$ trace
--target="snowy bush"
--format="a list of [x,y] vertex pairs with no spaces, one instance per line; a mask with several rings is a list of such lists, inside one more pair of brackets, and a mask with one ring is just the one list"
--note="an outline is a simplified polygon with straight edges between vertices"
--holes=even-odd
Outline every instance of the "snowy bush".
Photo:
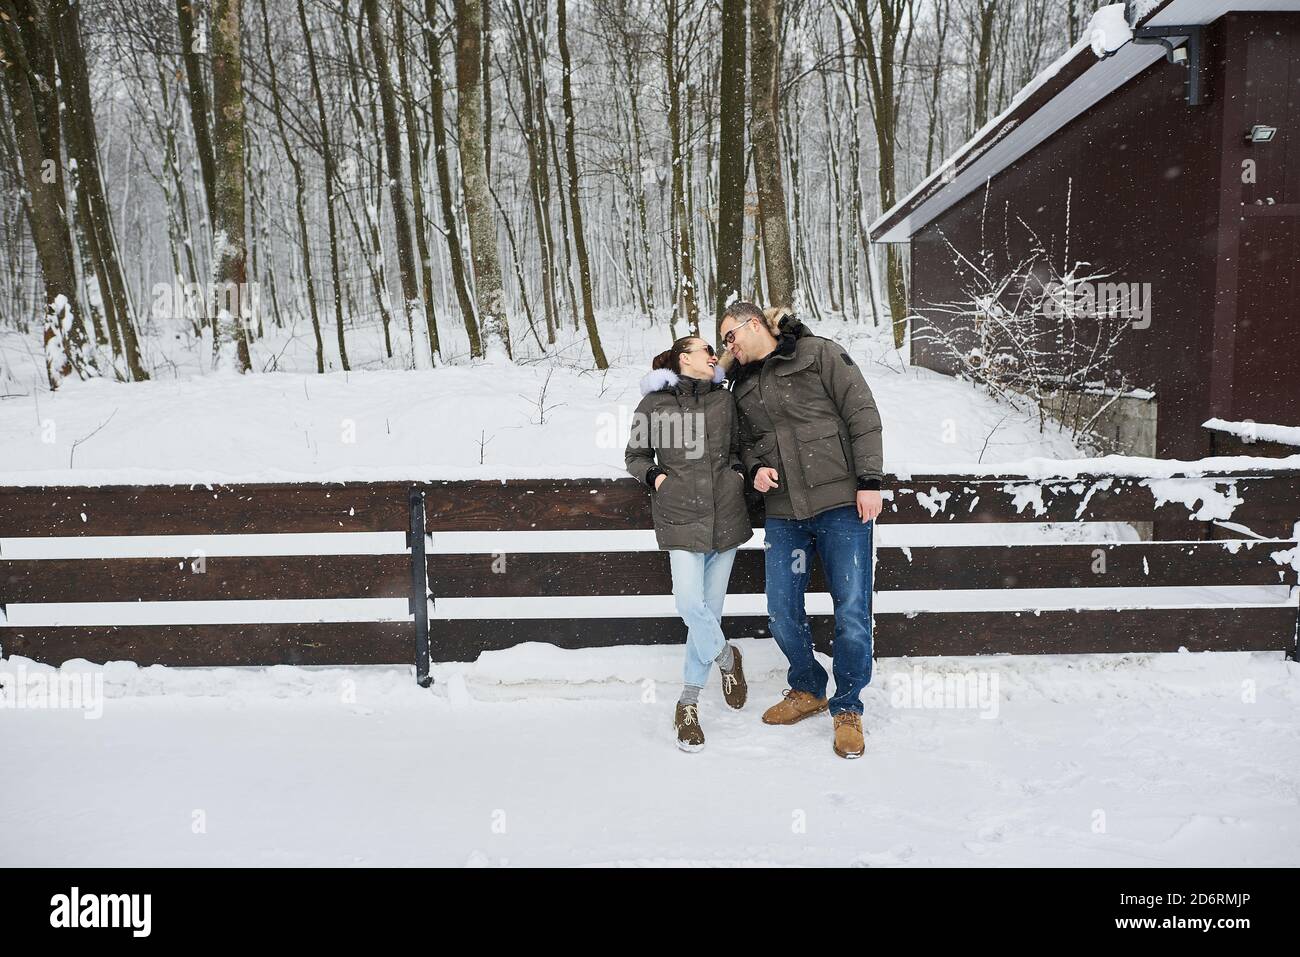
[[1111,274],[1077,261],[1063,269],[1053,262],[1035,235],[1029,253],[1000,269],[988,249],[971,258],[948,242],[949,249],[972,278],[960,297],[951,301],[927,304],[922,314],[912,316],[913,340],[924,345],[941,364],[1018,408],[1036,413],[1043,428],[1049,415],[1070,431],[1075,444],[1096,449],[1103,444],[1095,428],[1101,418],[1122,396],[1143,394],[1117,361],[1127,330],[1144,326],[1134,307],[1140,304],[1140,291],[1130,298],[1125,285],[1109,282]]

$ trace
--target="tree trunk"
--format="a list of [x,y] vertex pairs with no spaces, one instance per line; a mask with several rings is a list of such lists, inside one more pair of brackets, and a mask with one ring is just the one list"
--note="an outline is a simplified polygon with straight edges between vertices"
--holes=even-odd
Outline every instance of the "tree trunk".
[[398,258],[403,294],[403,311],[411,343],[416,368],[426,368],[432,361],[432,344],[424,341],[423,335],[417,340],[415,333],[416,318],[423,312],[420,295],[419,282],[405,197],[400,129],[385,40],[380,22],[377,0],[365,0],[364,5],[367,18],[383,117],[385,151],[389,168],[388,180],[398,246]]
[[458,130],[462,177],[474,273],[475,291],[487,358],[511,358],[508,323],[497,244],[496,227],[488,189],[485,154],[482,77],[482,58],[483,0],[460,0],[456,5],[457,48],[456,57]]
[[410,172],[413,220],[412,226],[420,262],[425,318],[432,352],[435,358],[441,353],[434,303],[432,284],[432,262],[428,246],[427,227],[422,177],[422,152],[420,136],[408,74],[406,49],[407,39],[403,2],[394,4],[395,41],[401,101],[406,129],[408,163]]
[[716,323],[720,327],[723,312],[730,302],[741,295],[746,167],[745,148],[745,87],[746,41],[745,0],[722,0],[722,41],[719,113],[720,119],[719,188],[716,266]]
[[972,72],[972,108],[970,125],[967,131],[968,138],[986,125],[990,117],[990,98],[995,20],[998,12],[998,0],[977,0],[968,17],[967,25],[968,37],[976,46]]
[[242,85],[241,26],[241,0],[215,0],[213,12],[212,59],[213,84],[215,181],[214,222],[214,272],[217,302],[213,306],[213,366],[218,369],[231,368],[243,374],[251,370],[251,362],[245,324],[249,305],[246,257],[245,220],[244,106]]
[[[576,331],[580,327],[577,311],[577,295],[572,282],[573,262],[572,244],[569,223],[568,207],[564,201],[559,203],[561,230],[565,260],[564,275],[573,327]],[[548,114],[547,122],[550,133],[549,139],[552,166],[558,188],[564,189],[565,177],[562,175],[556,143],[558,136]]]
[[208,105],[207,87],[203,72],[201,54],[207,49],[204,36],[195,33],[194,14],[194,0],[176,0],[182,59],[185,67],[191,122],[205,194],[205,208],[210,226],[215,222],[214,206],[217,187],[215,180],[215,159],[212,138],[212,122]]
[[175,231],[174,241],[184,255],[185,275],[177,268],[175,277],[178,285],[184,277],[188,285],[197,290],[199,303],[192,303],[187,295],[182,306],[195,336],[201,335],[207,312],[205,291],[206,283],[201,274],[193,242],[187,241],[193,234],[189,200],[179,158],[179,138],[173,112],[165,94],[172,79],[171,74],[159,63],[157,69],[158,89],[163,92],[163,102],[158,121],[164,128],[164,161],[174,192],[175,204],[168,204],[169,210],[175,210],[171,228]]
[[261,0],[260,4],[263,23],[263,47],[269,72],[273,111],[284,151],[293,173],[294,185],[294,201],[309,312],[315,343],[316,362],[318,374],[325,371],[323,342],[319,314],[309,232],[305,210],[305,187],[302,166],[290,142],[284,119],[283,106],[279,90],[276,60],[270,45],[270,30],[267,9],[268,0]]
[[436,31],[436,0],[425,0],[426,21],[424,28],[427,54],[431,68],[430,109],[443,227],[454,288],[467,333],[472,357],[480,357],[483,352],[474,305],[470,295],[462,251],[460,227],[454,211],[452,195],[452,182],[448,160],[448,142],[444,117],[445,82],[443,73],[441,44]]
[[574,236],[578,260],[583,300],[584,320],[594,360],[598,369],[605,370],[608,366],[600,338],[594,312],[590,266],[583,225],[578,179],[579,179],[575,135],[575,123],[571,83],[571,63],[566,30],[566,0],[557,0],[557,29],[562,71],[562,97],[565,122],[565,134],[568,175],[568,190]]
[[306,52],[312,89],[317,108],[317,116],[322,148],[325,200],[331,268],[332,296],[334,307],[337,343],[341,366],[344,371],[350,371],[346,347],[342,301],[342,280],[339,267],[339,246],[335,198],[335,188],[337,180],[337,168],[330,140],[330,134],[313,42],[303,0],[297,0],[297,10]]
[[691,244],[690,219],[685,189],[686,161],[683,131],[684,118],[681,100],[682,65],[679,50],[681,19],[679,0],[669,0],[666,9],[667,16],[664,52],[666,84],[668,89],[669,104],[667,117],[670,139],[672,210],[675,261],[677,269],[676,300],[682,317],[687,323],[689,335],[699,336],[699,311]]
[[[870,0],[857,0],[859,17],[852,21],[867,69],[868,85],[873,105],[878,151],[878,184],[882,211],[890,208],[896,203],[896,153],[899,110],[902,93],[901,64],[906,61],[914,25],[912,18],[913,0],[879,0],[873,5]],[[902,255],[895,243],[886,247],[886,290],[890,308],[894,344],[899,349],[904,344],[906,331],[906,294]],[[873,15],[878,9],[880,20],[878,43],[872,20]]]
[[[382,323],[385,353],[388,358],[393,358],[391,327],[392,322],[382,242],[377,217],[383,194],[383,152],[379,150],[374,162],[376,203],[367,202],[366,187],[360,185],[359,176],[353,184],[362,195],[361,203],[366,223],[366,230],[364,234],[353,210],[348,189],[342,193],[343,204],[358,241],[369,246],[364,258]],[[364,14],[357,21],[359,36],[355,50],[350,39],[349,28],[341,30],[348,80],[348,106],[357,131],[367,129],[360,107],[361,97],[358,76],[363,72],[365,20]],[[355,144],[357,168],[361,167],[360,158],[366,154],[365,144]],[[341,17],[351,26],[347,0],[342,0]]]
[[68,142],[70,151],[77,161],[77,183],[85,194],[84,212],[100,290],[109,324],[115,329],[129,378],[135,381],[148,379],[140,353],[124,277],[121,270],[100,170],[98,140],[90,98],[88,78],[77,7],[67,0],[54,0],[51,4],[51,22],[64,100],[64,127],[69,131]]
[[752,134],[759,212],[762,223],[764,257],[767,278],[768,306],[792,307],[795,285],[781,164],[782,157],[778,123],[779,72],[780,56],[777,0],[754,0],[751,13],[752,115]]
[[559,321],[556,292],[554,239],[551,220],[551,187],[548,163],[548,125],[544,117],[545,103],[544,64],[532,8],[526,16],[519,0],[512,0],[515,23],[515,44],[520,68],[524,107],[521,121],[524,144],[529,163],[529,192],[538,232],[548,344],[554,344]]
[[87,337],[81,318],[77,287],[75,259],[65,204],[66,194],[62,171],[55,61],[46,7],[42,0],[0,0],[0,32],[4,61],[3,74],[24,180],[30,200],[29,208],[33,239],[40,264],[45,295],[44,348],[48,380],[52,390],[71,377],[85,378],[93,372],[86,355]]

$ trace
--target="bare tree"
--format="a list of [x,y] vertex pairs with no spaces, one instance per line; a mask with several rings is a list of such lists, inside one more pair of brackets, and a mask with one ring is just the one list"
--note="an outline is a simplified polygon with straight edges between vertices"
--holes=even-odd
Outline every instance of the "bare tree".
[[430,99],[431,124],[434,138],[434,149],[444,233],[454,288],[469,340],[471,355],[482,355],[482,348],[478,323],[465,269],[460,228],[452,200],[452,178],[448,161],[448,140],[444,115],[445,83],[442,62],[441,34],[435,26],[437,22],[435,0],[425,0],[426,21],[423,28],[431,74]]
[[512,355],[497,244],[496,227],[490,202],[485,155],[482,78],[482,0],[460,0],[456,5],[457,47],[456,58],[458,123],[460,162],[474,272],[475,288],[485,356],[509,359]]
[[32,236],[38,254],[45,294],[44,341],[47,376],[53,390],[71,376],[84,378],[96,372],[87,354],[88,337],[82,321],[77,286],[75,258],[66,211],[55,60],[48,13],[44,0],[0,0],[0,35],[3,39],[3,76],[27,193]]
[[407,33],[405,25],[404,0],[399,0],[393,5],[399,88],[405,126],[413,212],[412,228],[419,257],[424,311],[432,352],[436,355],[441,353],[432,285],[431,258],[428,245],[422,171],[422,153],[420,135],[407,67]]
[[698,40],[699,19],[687,23],[688,4],[680,0],[664,0],[665,24],[664,61],[668,100],[667,119],[670,139],[671,195],[675,264],[677,268],[676,295],[678,314],[687,322],[688,334],[699,335],[699,308],[690,214],[687,197],[687,166],[688,158],[686,124],[690,121],[681,99],[688,69],[688,60]]
[[309,229],[305,209],[305,181],[303,166],[289,137],[282,104],[276,64],[277,58],[270,47],[270,25],[267,10],[268,0],[260,0],[263,29],[263,49],[268,67],[273,111],[283,150],[291,168],[294,182],[294,203],[309,314],[315,341],[316,370],[322,374],[325,370],[323,341],[320,322]]
[[580,199],[571,75],[572,69],[567,37],[566,14],[567,0],[557,0],[557,35],[562,67],[562,98],[564,115],[569,201],[582,290],[584,320],[593,358],[599,370],[608,368],[597,326],[593,307],[591,272],[586,243]]
[[51,26],[59,72],[63,123],[69,152],[75,160],[76,191],[84,214],[84,232],[96,275],[95,287],[104,311],[115,355],[123,362],[127,378],[138,381],[148,378],[140,354],[129,297],[119,261],[110,213],[101,178],[98,139],[89,90],[88,74],[82,42],[79,9],[68,0],[50,0]]
[[207,38],[203,32],[196,29],[195,12],[198,0],[176,0],[177,18],[181,44],[181,56],[185,69],[187,83],[186,87],[196,151],[205,192],[205,210],[210,224],[215,221],[213,206],[216,194],[215,157],[212,139],[212,121],[208,104],[207,83],[204,76],[202,55],[207,49]]
[[399,269],[403,294],[403,310],[416,368],[426,368],[432,361],[433,328],[426,327],[428,337],[415,335],[416,324],[423,311],[405,192],[400,127],[385,38],[381,24],[377,0],[364,0],[383,118],[384,143],[389,169],[388,179],[397,240]]
[[241,18],[242,0],[214,0],[212,43],[215,178],[214,223],[214,278],[218,301],[213,304],[213,368],[230,368],[243,373],[250,371],[251,363],[245,323],[248,301],[245,224],[244,100],[242,87]]
[[[904,91],[902,77],[915,26],[915,0],[876,0],[874,7],[870,0],[857,0],[856,15],[845,9],[845,15],[852,24],[866,62],[866,70],[878,151],[878,175],[879,205],[883,211],[896,203],[897,161],[901,101]],[[894,244],[886,247],[886,285],[895,345],[900,348],[904,342],[907,319],[906,296],[902,255]]]
[[720,327],[723,312],[731,300],[739,297],[741,292],[744,233],[744,209],[746,172],[745,151],[745,105],[746,27],[745,0],[722,0],[722,37],[719,152],[719,208],[717,232],[717,287],[715,320]]
[[324,194],[328,231],[333,299],[338,353],[343,370],[350,370],[344,332],[344,321],[342,305],[342,280],[339,267],[340,250],[335,205],[335,192],[337,180],[337,168],[326,113],[324,94],[322,89],[312,35],[303,0],[297,0],[297,9],[308,65],[312,90],[317,109],[317,119],[323,164]]
[[766,273],[768,303],[772,306],[794,306],[795,281],[782,173],[782,152],[779,131],[779,86],[780,60],[778,0],[754,0],[751,12],[752,117],[751,132]]
[[551,181],[549,171],[549,124],[546,117],[545,55],[543,41],[545,22],[545,7],[529,0],[527,13],[521,0],[511,0],[513,18],[511,22],[514,60],[519,73],[522,96],[522,112],[516,111],[528,160],[529,196],[537,228],[548,344],[554,344],[559,320],[555,284],[555,243],[551,219]]

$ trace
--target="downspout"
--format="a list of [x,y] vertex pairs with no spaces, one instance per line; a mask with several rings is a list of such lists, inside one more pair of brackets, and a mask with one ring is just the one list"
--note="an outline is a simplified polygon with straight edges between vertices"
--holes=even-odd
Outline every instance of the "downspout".
[[[1204,102],[1201,72],[1204,56],[1203,25],[1148,26],[1135,27],[1132,6],[1133,0],[1125,0],[1125,16],[1133,35],[1129,42],[1137,44],[1158,44],[1164,47],[1166,61],[1181,65],[1189,70],[1187,85],[1187,102],[1189,106],[1200,106]],[[1114,51],[1107,52],[1102,58],[1111,56],[1127,44],[1123,44]],[[1171,38],[1181,38],[1185,42],[1180,45],[1173,42]]]

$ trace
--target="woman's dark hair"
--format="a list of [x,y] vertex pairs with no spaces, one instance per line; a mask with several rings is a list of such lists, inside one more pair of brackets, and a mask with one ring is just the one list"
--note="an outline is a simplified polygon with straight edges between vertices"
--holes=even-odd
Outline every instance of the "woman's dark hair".
[[671,348],[655,356],[652,361],[652,369],[658,369],[667,368],[675,374],[680,375],[681,371],[680,363],[681,355],[689,351],[689,344],[698,339],[695,335],[680,338],[674,342]]

